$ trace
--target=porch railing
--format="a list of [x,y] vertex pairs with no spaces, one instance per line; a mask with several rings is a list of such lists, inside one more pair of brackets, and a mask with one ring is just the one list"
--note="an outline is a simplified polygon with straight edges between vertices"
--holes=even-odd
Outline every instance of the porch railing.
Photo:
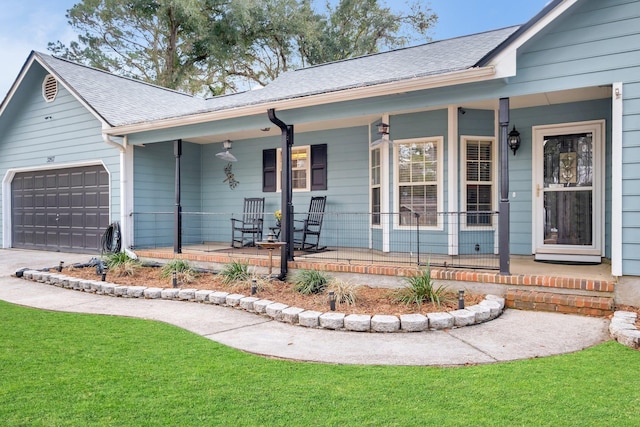
[[[427,265],[457,268],[488,269],[499,269],[497,228],[498,212],[461,212],[420,215],[405,212],[385,214],[342,212],[325,212],[323,218],[318,250],[295,251],[294,258],[330,262],[411,265]],[[247,246],[240,249],[231,249],[231,217],[240,218],[242,213],[183,212],[182,223],[182,243],[184,251],[194,251],[228,253],[241,253],[250,256],[265,255],[265,251],[247,242]],[[171,248],[173,244],[173,212],[134,212],[134,249],[151,248]],[[264,213],[263,240],[270,233],[278,234],[279,230],[273,213]],[[307,214],[298,212],[294,216],[296,229],[300,227]],[[301,234],[295,233],[295,240],[300,240]]]

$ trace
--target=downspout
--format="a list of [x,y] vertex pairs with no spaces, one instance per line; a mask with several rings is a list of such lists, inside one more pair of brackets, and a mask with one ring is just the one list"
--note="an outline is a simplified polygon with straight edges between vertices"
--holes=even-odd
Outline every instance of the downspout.
[[293,138],[294,134],[293,125],[287,125],[275,116],[275,109],[269,109],[268,114],[269,120],[281,129],[282,143],[282,172],[281,211],[283,212],[281,228],[280,240],[286,243],[281,250],[280,280],[284,280],[288,272],[288,261],[293,261],[293,215],[292,192],[291,159],[291,147],[294,143]]
[[121,238],[121,249],[123,250],[131,246],[130,233],[130,225],[128,220],[127,213],[129,210],[127,194],[127,181],[128,177],[126,171],[126,154],[128,145],[127,144],[127,136],[124,136],[121,144],[111,139],[110,135],[103,133],[103,140],[106,144],[118,149],[120,153],[120,199],[121,203],[120,210]]
[[508,150],[509,103],[509,98],[500,98],[499,103],[499,119],[500,133],[499,137],[500,157],[500,183],[499,226],[499,246],[500,274],[505,275],[510,275],[510,213],[509,190],[509,173]]

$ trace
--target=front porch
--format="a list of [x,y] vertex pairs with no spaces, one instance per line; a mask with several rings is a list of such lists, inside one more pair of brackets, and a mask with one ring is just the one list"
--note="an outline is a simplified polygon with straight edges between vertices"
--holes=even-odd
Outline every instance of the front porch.
[[[613,312],[616,281],[612,275],[610,263],[573,265],[537,262],[530,256],[511,256],[511,274],[503,275],[496,271],[483,269],[467,269],[431,266],[431,276],[437,281],[454,289],[464,289],[472,292],[497,294],[506,297],[507,307],[598,316],[606,316]],[[289,271],[300,269],[313,269],[325,271],[369,286],[390,288],[402,286],[402,277],[417,273],[423,266],[401,266],[380,254],[372,261],[335,261],[329,252],[298,254],[287,264]],[[216,269],[235,260],[255,267],[261,272],[266,272],[269,267],[269,252],[263,249],[233,249],[223,243],[185,246],[181,254],[174,254],[172,247],[136,250],[139,257],[166,260],[176,258],[188,260],[207,267]],[[273,271],[277,273],[280,262],[279,253],[273,252]]]

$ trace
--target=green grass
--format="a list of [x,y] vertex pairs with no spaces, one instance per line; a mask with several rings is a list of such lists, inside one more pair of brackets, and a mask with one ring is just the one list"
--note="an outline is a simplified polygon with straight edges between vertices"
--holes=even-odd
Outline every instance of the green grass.
[[458,425],[462,426],[567,425],[640,426],[640,353],[612,342],[570,355],[499,364],[454,368],[325,365],[274,360],[242,353],[167,324],[136,319],[40,311],[0,302],[0,423],[4,426],[89,426],[167,426],[233,425],[238,426],[368,426]]

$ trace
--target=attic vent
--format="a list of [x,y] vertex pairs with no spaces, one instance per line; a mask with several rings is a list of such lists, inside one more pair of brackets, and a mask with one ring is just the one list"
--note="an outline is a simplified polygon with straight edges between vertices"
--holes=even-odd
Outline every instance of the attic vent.
[[46,102],[52,102],[55,98],[57,94],[58,88],[57,81],[53,75],[49,74],[45,78],[43,82],[42,89],[43,98],[44,98]]

